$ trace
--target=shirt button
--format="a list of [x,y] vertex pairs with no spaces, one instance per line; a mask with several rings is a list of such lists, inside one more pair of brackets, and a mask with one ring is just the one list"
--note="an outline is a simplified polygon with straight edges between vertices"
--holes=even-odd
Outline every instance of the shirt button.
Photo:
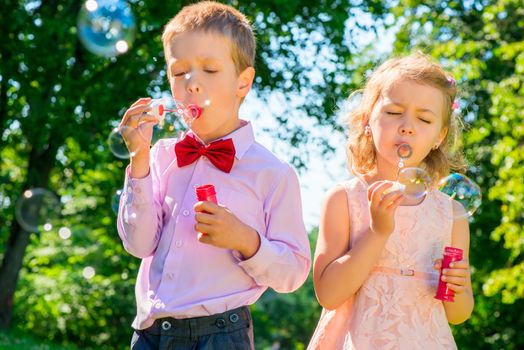
[[190,213],[189,210],[188,211],[187,209],[183,211],[182,214],[187,217],[189,214]]
[[194,189],[195,188],[199,187],[199,184],[193,184]]
[[177,240],[175,243],[176,247],[181,247],[183,244],[184,243],[180,240]]
[[128,186],[127,191],[130,195],[133,191],[132,187],[130,186]]
[[141,193],[141,189],[140,188],[136,188],[135,191],[137,193]]

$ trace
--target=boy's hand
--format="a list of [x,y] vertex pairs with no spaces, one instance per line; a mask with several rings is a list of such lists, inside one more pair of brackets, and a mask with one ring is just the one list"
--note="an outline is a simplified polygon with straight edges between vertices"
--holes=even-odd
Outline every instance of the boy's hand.
[[370,185],[367,192],[369,204],[370,220],[370,229],[377,234],[388,235],[392,233],[395,227],[394,214],[403,197],[403,193],[399,191],[394,191],[387,193],[387,189],[394,184],[390,181],[378,181]]
[[[442,270],[442,280],[447,283],[447,287],[455,292],[456,295],[463,293],[468,289],[470,268],[469,262],[465,260],[455,261],[450,263],[450,267]],[[442,263],[442,259],[437,259],[434,264],[434,269],[440,270]]]
[[260,239],[258,234],[255,230],[238,219],[230,210],[223,206],[221,206],[209,201],[200,201],[194,205],[196,225],[195,223],[195,230],[199,232],[198,239],[200,242],[222,248],[238,250],[245,259],[252,257],[258,250],[260,245]]
[[141,98],[131,105],[129,109],[125,113],[119,125],[123,138],[130,153],[136,153],[136,155],[144,155],[149,154],[150,145],[153,127],[156,124],[157,120],[153,115],[147,114],[150,110],[149,104],[152,98]]

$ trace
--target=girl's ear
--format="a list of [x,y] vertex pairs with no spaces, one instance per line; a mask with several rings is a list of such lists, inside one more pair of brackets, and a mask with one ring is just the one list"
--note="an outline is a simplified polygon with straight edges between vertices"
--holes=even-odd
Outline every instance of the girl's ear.
[[448,132],[448,127],[444,127],[440,132],[438,138],[438,145],[437,149],[442,144],[446,137]]
[[238,81],[237,96],[242,98],[245,97],[250,90],[251,89],[255,74],[255,69],[252,67],[247,67],[246,69],[239,74],[237,81]]

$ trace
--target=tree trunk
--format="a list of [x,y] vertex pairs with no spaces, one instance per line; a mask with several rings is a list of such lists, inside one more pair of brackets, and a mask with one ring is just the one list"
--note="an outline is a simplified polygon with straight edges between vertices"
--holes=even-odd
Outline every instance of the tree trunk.
[[[26,249],[29,243],[30,233],[23,229],[16,220],[12,221],[10,229],[10,234],[0,270],[0,329],[7,329],[10,325],[15,292],[20,271],[21,270]],[[30,188],[41,187],[46,188],[48,184],[50,173],[55,161],[57,149],[55,146],[49,146],[46,150],[39,154],[34,149],[30,152],[28,166],[28,173],[26,182],[22,191]]]
[[30,233],[21,228],[19,224],[14,220],[11,226],[9,241],[6,247],[5,253],[0,270],[0,329],[5,329],[10,326],[13,303],[13,298],[17,283],[18,278],[22,265],[24,254],[29,241],[29,237]]

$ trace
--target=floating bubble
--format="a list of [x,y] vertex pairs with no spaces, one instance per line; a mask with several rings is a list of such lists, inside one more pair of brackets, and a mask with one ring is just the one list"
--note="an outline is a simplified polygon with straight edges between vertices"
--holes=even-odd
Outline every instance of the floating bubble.
[[121,196],[123,192],[123,189],[118,189],[113,196],[111,201],[111,205],[112,209],[115,214],[118,214],[120,201]]
[[77,24],[79,37],[84,46],[92,53],[100,56],[109,57],[113,57],[124,53],[128,51],[134,40],[136,27],[134,17],[129,6],[125,1],[119,0],[87,0],[83,5],[78,15]]
[[398,174],[397,181],[401,186],[400,187],[403,192],[404,196],[400,204],[403,206],[414,206],[423,202],[427,194],[430,182],[430,179],[426,171],[420,168],[412,167],[400,169]]
[[137,149],[129,150],[127,145],[122,134],[134,132],[132,128],[127,126],[120,126],[113,129],[108,137],[107,142],[109,146],[112,153],[117,157],[121,159],[127,159],[134,156],[140,150],[138,146]]
[[36,188],[32,189],[26,190],[18,200],[15,209],[15,217],[22,228],[30,232],[37,232],[41,229],[48,231],[52,229],[54,223],[58,218],[60,214],[60,202],[56,195],[49,191],[43,188]]
[[464,209],[463,211],[454,210],[453,219],[472,216],[481,204],[482,198],[480,189],[478,185],[466,176],[462,174],[454,173],[440,180],[438,185],[438,189],[449,196],[450,201],[454,200],[460,203]]

